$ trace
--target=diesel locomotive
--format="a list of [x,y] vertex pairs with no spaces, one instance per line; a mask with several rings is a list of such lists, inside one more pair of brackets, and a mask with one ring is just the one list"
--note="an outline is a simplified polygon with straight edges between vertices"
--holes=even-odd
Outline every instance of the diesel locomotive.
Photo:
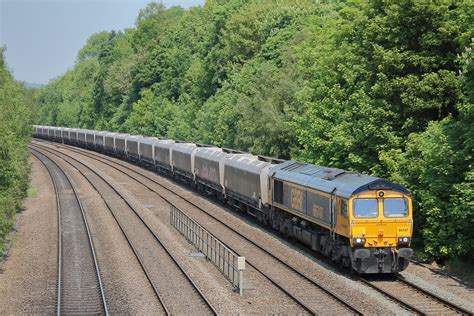
[[347,267],[359,273],[370,274],[395,273],[405,270],[414,251],[410,247],[413,224],[412,198],[407,189],[386,179],[294,161],[283,161],[212,146],[179,142],[174,140],[89,130],[42,126],[34,126],[34,137],[57,141],[98,151],[127,160],[179,180],[217,198],[237,210],[249,214],[265,225],[269,226],[291,239],[295,239],[328,257],[341,266]]

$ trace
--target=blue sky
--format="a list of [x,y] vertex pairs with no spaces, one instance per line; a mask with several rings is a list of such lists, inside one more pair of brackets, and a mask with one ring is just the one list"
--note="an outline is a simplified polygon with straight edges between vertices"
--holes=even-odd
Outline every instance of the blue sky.
[[[133,27],[138,11],[151,1],[136,0],[0,0],[0,46],[7,45],[6,60],[16,80],[43,84],[60,75],[73,66],[78,50],[83,46],[90,35],[103,30],[121,30],[128,27]],[[163,3],[167,6],[180,5],[186,8],[190,6],[202,5],[205,0],[164,0]]]

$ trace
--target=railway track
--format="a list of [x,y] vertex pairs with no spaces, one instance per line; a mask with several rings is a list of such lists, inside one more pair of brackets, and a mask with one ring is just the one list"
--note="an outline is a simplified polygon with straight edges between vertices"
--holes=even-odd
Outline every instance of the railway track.
[[421,315],[473,315],[472,312],[457,305],[408,281],[398,274],[394,276],[386,277],[369,278],[360,277],[359,280],[409,310]]
[[58,266],[57,289],[57,304],[56,309],[57,315],[64,314],[103,314],[108,315],[108,311],[94,247],[86,217],[78,195],[71,181],[64,171],[52,160],[42,153],[30,148],[31,152],[46,168],[52,180],[57,201],[58,217]]
[[[163,308],[164,312],[169,315],[182,313],[191,314],[213,314],[217,316],[217,312],[198,287],[161,240],[143,219],[137,210],[127,199],[124,195],[120,192],[106,179],[94,170],[75,158],[62,153],[56,153],[42,146],[32,145],[43,151],[60,158],[77,170],[94,188],[102,197],[108,209],[111,213],[133,251]],[[67,156],[67,160],[60,156]]]
[[[77,149],[67,146],[66,149],[86,156],[99,161],[124,174],[134,180],[159,196],[169,204],[180,208],[170,197],[168,194],[160,193],[149,185],[145,184],[143,180],[149,181],[198,210],[207,217],[206,224],[210,219],[221,225],[234,234],[233,238],[237,237],[246,244],[246,248],[253,248],[253,253],[257,256],[266,256],[268,265],[264,266],[252,261],[253,256],[246,256],[247,264],[251,266],[305,310],[312,314],[318,314],[327,311],[331,308],[335,312],[357,314],[362,314],[358,309],[334,292],[281,259],[274,254],[206,210],[200,206],[180,196],[171,189],[163,185],[147,175],[141,172],[135,170],[125,165],[125,163],[119,163],[102,157],[95,153]],[[226,242],[221,240],[228,247],[235,252],[240,253]],[[279,275],[270,270],[278,270],[283,272]],[[293,282],[288,282],[288,275],[291,275]]]

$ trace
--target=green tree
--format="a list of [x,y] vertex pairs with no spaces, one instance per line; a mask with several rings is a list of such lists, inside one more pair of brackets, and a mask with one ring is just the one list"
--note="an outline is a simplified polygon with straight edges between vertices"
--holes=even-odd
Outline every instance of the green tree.
[[21,85],[15,82],[4,60],[4,48],[0,48],[0,253],[3,249],[6,236],[12,228],[15,213],[21,206],[21,200],[25,196],[28,185],[29,166],[28,161],[28,151],[26,146],[31,134],[31,114],[30,110],[27,106],[29,103],[28,94]]

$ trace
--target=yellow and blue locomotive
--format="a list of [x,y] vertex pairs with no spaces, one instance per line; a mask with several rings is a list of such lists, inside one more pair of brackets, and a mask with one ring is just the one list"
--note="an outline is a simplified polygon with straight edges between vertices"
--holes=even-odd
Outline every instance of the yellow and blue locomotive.
[[384,179],[345,171],[340,169],[323,167],[292,161],[288,161],[270,168],[271,205],[268,221],[276,229],[291,237],[295,238],[343,265],[349,267],[360,273],[392,273],[401,271],[406,268],[413,253],[410,247],[412,232],[412,203],[410,194],[404,187]]

